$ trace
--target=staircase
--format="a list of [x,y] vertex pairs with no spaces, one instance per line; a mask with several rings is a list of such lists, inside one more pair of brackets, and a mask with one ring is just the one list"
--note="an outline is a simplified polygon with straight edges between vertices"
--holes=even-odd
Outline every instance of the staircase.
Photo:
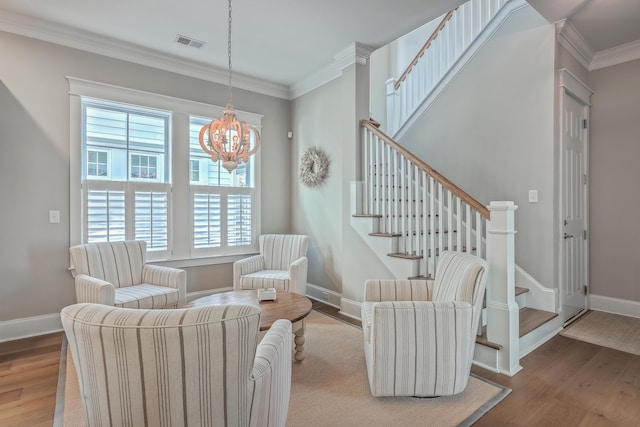
[[396,142],[446,87],[453,77],[514,11],[526,5],[525,0],[472,0],[444,16],[437,28],[400,78],[387,80],[387,131],[393,138],[379,129],[377,122],[362,120],[362,181],[352,184],[352,226],[395,278],[434,278],[440,253],[445,250],[461,251],[485,258],[490,266],[485,303],[474,354],[474,363],[494,371],[513,375],[521,369],[519,362],[521,358],[556,334],[563,327],[556,311],[558,296],[556,291],[544,287],[515,264],[514,217],[517,207],[511,202],[495,201],[485,206]]
[[470,0],[459,7],[444,15],[440,23],[400,77],[387,80],[387,114],[386,133],[398,140],[404,133],[442,92],[455,76],[506,20],[514,12],[528,4],[525,0]]

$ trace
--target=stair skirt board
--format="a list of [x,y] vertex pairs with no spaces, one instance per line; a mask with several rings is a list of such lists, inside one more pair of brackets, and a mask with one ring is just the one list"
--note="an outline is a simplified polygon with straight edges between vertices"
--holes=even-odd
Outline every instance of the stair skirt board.
[[545,343],[559,333],[563,329],[561,316],[558,315],[527,334],[520,338],[520,359]]

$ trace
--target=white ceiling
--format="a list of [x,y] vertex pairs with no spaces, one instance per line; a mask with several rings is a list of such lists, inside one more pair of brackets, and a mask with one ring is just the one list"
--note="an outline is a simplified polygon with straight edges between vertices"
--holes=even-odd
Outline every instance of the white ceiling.
[[527,0],[533,7],[550,22],[555,22],[562,19],[567,19],[587,42],[594,52],[599,52],[632,42],[640,40],[640,0]]
[[[235,0],[233,7],[232,59],[234,72],[284,88],[289,88],[328,64],[351,43],[358,42],[373,48],[381,47],[464,2],[464,0],[329,0]],[[82,38],[87,46],[101,44],[103,54],[110,44],[130,48],[134,55],[140,52],[171,60],[177,68],[181,63],[198,64],[202,69],[227,73],[227,0],[0,0],[0,30],[10,31],[59,42],[76,47]],[[568,18],[595,52],[640,39],[640,0],[528,0],[550,22]],[[197,49],[180,45],[175,42],[178,33],[205,42],[204,48]]]

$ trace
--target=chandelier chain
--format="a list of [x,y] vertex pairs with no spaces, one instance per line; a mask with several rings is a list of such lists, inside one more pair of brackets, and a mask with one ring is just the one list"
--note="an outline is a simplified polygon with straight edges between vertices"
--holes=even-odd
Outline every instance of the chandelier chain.
[[232,106],[232,65],[231,50],[232,18],[232,0],[228,0],[229,9],[228,20],[228,71],[229,69],[228,78],[228,104]]

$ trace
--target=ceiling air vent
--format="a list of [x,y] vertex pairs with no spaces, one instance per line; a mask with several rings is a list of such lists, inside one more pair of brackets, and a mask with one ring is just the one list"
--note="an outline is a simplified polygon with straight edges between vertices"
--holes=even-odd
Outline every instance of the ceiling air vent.
[[178,34],[176,40],[177,43],[183,45],[193,47],[199,49],[203,47],[204,43],[204,42],[196,40],[186,36]]

